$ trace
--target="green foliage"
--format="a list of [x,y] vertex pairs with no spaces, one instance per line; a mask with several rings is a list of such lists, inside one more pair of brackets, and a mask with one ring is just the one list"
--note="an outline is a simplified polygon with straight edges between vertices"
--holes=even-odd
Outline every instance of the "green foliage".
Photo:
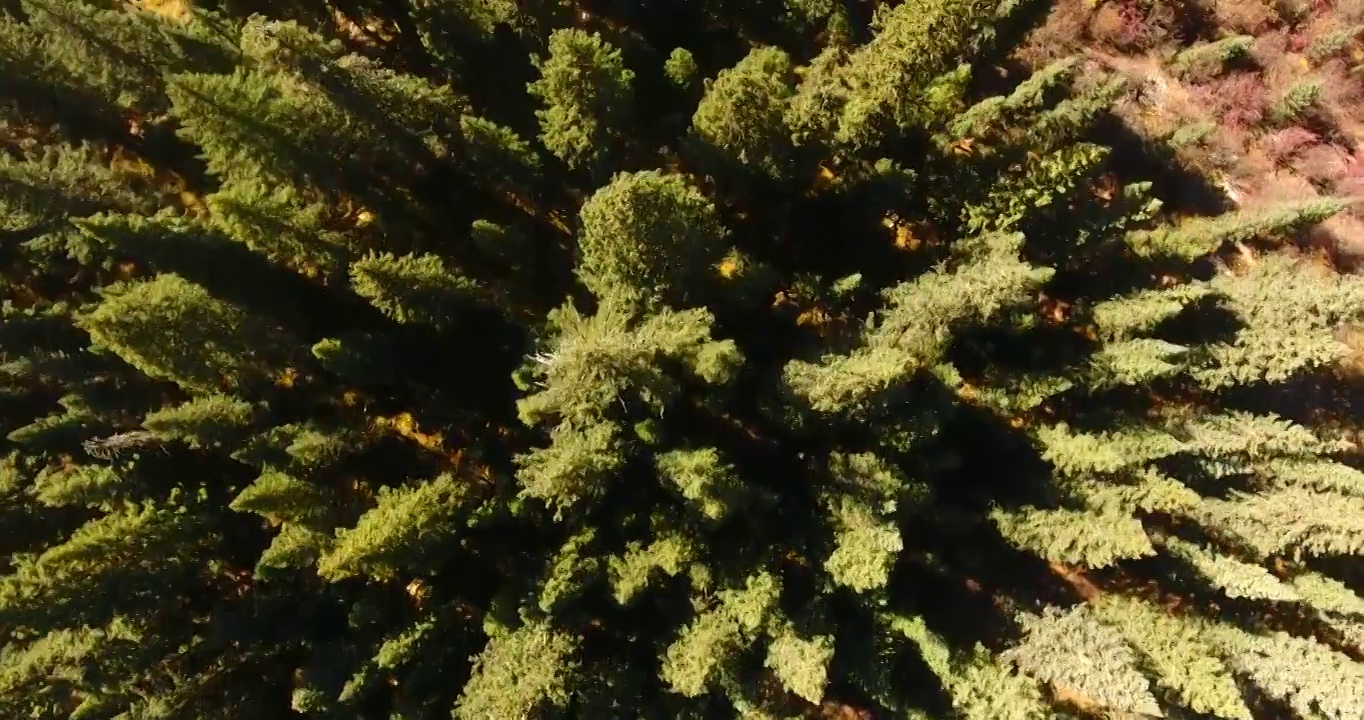
[[356,292],[396,322],[424,324],[437,328],[447,328],[458,322],[458,315],[476,302],[476,284],[445,268],[441,258],[434,255],[408,255],[400,257],[387,253],[382,255],[370,255],[356,261],[350,268],[352,286]]
[[1182,77],[1197,81],[1210,79],[1221,73],[1229,63],[1246,55],[1254,40],[1254,36],[1236,35],[1209,42],[1193,45],[1175,55],[1169,64],[1170,69]]
[[540,123],[542,142],[554,155],[571,167],[595,167],[606,160],[624,144],[624,133],[632,111],[634,71],[626,67],[620,51],[603,40],[601,36],[574,29],[560,29],[550,34],[547,54],[534,60],[541,77],[528,86],[529,93],[544,102],[544,109],[535,111]]
[[697,84],[699,71],[692,53],[684,48],[674,48],[664,65],[664,71],[669,80],[682,89],[688,89]]
[[493,637],[475,662],[473,674],[454,709],[455,720],[471,720],[490,717],[530,717],[531,713],[547,707],[563,707],[572,699],[566,682],[574,666],[573,657],[576,644],[574,639],[541,623],[532,623],[506,634]]
[[583,205],[580,215],[578,278],[599,298],[617,297],[649,305],[669,301],[682,305],[703,289],[707,277],[714,272],[713,265],[721,260],[727,233],[712,203],[681,176],[652,171],[616,175],[611,183],[594,193]]
[[1282,124],[1287,124],[1299,119],[1315,105],[1324,88],[1323,81],[1309,78],[1296,83],[1286,90],[1283,95],[1274,102],[1269,111],[1270,120]]
[[750,166],[765,174],[777,177],[783,176],[790,152],[789,134],[781,122],[794,89],[793,67],[789,57],[781,48],[765,47],[753,51],[732,68],[723,71],[710,83],[692,118],[694,132],[704,141],[741,165]]
[[1034,677],[1057,687],[1077,691],[1102,707],[1121,712],[1154,715],[1161,715],[1160,706],[1150,691],[1148,682],[1139,672],[1137,658],[1118,632],[1097,620],[1086,605],[1066,611],[1047,606],[1041,616],[1022,616],[1025,639],[1003,656]]
[[[261,319],[213,296],[208,290],[175,274],[162,274],[151,280],[107,288],[103,301],[81,320],[95,344],[108,349],[151,377],[172,381],[199,394],[266,383],[276,367],[262,366],[255,356],[259,348],[274,345],[271,329]],[[178,328],[168,335],[166,327]]]
[[[1357,559],[1364,554],[1364,473],[1358,462],[1357,324],[1364,320],[1364,283],[1295,252],[1307,229],[1347,208],[1337,198],[1254,206],[1219,216],[1201,216],[1127,152],[1114,152],[1100,121],[1128,88],[1071,57],[1027,73],[1010,60],[1033,8],[975,0],[872,4],[817,0],[645,4],[452,0],[276,7],[233,2],[144,13],[110,1],[17,0],[0,12],[0,410],[0,546],[0,716],[20,718],[802,718],[833,715],[976,720],[1125,716],[1355,719],[1364,689],[1364,610]],[[1212,75],[1246,49],[1244,37],[1193,47],[1171,64],[1186,79]],[[1274,108],[1281,122],[1311,111],[1311,78]],[[1154,142],[1176,149],[1217,129],[1183,126]]]
[[361,516],[355,527],[339,531],[336,544],[319,562],[318,571],[323,577],[336,580],[363,573],[379,577],[390,576],[432,547],[437,546],[454,534],[471,500],[468,486],[445,473],[432,480],[403,488],[381,490],[374,507]]
[[160,409],[147,414],[143,420],[143,426],[161,439],[181,441],[192,448],[213,448],[235,445],[253,421],[254,409],[248,402],[226,395],[214,394],[193,399],[181,404]]

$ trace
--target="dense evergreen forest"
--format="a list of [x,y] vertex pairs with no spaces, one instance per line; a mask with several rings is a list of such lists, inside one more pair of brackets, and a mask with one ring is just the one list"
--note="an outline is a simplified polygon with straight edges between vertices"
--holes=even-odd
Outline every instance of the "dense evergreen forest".
[[0,717],[22,720],[333,720],[1131,718],[1359,720],[1364,717],[1364,468],[1356,435],[1363,384],[1352,331],[1364,317],[1364,278],[1336,271],[1303,237],[1350,206],[1329,196],[1194,213],[1162,164],[1190,139],[1182,130],[1137,141],[1114,130],[1110,112],[1130,91],[1122,78],[1073,55],[1028,65],[1014,52],[1048,13],[1044,0],[522,0],[199,1],[0,0],[0,458]]

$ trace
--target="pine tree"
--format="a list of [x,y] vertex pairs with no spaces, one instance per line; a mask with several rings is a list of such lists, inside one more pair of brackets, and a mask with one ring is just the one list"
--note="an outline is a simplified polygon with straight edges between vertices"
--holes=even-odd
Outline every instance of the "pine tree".
[[613,48],[597,34],[590,34],[574,29],[560,29],[550,35],[547,55],[535,59],[541,77],[529,86],[530,93],[541,99],[545,107],[537,112],[543,145],[570,167],[593,167],[605,162],[614,154],[620,152],[633,102],[632,82],[635,73],[624,65],[620,50]]
[[[459,0],[266,6],[236,0],[161,14],[101,1],[17,0],[0,9],[0,260],[0,547],[0,713],[15,718],[778,718],[848,716],[975,719],[1077,717],[1357,718],[1364,685],[1364,608],[1356,559],[1364,555],[1364,472],[1358,467],[1350,327],[1364,320],[1364,282],[1298,252],[1301,232],[1347,208],[1333,197],[1199,216],[1108,146],[1102,118],[1128,87],[1069,58],[1029,72],[993,68],[1026,19],[1018,4],[957,0],[875,5],[813,0],[647,4]],[[1246,46],[1233,37],[1176,56],[1171,69],[1194,76],[1216,72]],[[1307,111],[1311,80],[1280,102],[1280,120]],[[1151,142],[1172,147],[1211,130],[1187,127]]]

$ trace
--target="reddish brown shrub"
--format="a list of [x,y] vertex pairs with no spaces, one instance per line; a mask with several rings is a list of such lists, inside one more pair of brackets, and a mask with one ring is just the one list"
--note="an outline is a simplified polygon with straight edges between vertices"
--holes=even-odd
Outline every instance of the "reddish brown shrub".
[[1318,135],[1300,126],[1293,126],[1270,133],[1261,138],[1259,144],[1260,150],[1275,163],[1281,163],[1299,152],[1319,143],[1321,139]]
[[1211,9],[1213,15],[1220,26],[1235,33],[1255,35],[1259,35],[1282,23],[1281,17],[1266,0],[1213,0]]
[[1093,15],[1089,25],[1089,32],[1093,38],[1118,50],[1131,53],[1149,49],[1160,43],[1168,34],[1168,29],[1155,21],[1146,7],[1136,0],[1122,0],[1103,4]]
[[1086,39],[1091,12],[1082,0],[1059,0],[1053,7],[1045,22],[1034,29],[1014,54],[1021,61],[1033,67],[1041,67],[1051,62],[1074,54]]
[[1326,8],[1332,11],[1333,15],[1345,25],[1349,25],[1364,21],[1364,0],[1339,0],[1331,4]]
[[1264,117],[1267,107],[1266,87],[1258,73],[1251,71],[1241,71],[1232,73],[1200,87],[1195,91],[1208,110],[1209,114],[1226,126],[1235,129],[1244,129],[1258,124]]
[[1336,179],[1334,190],[1336,195],[1347,197],[1364,198],[1364,149],[1357,149],[1352,153],[1346,156],[1342,162],[1341,173]]
[[1318,186],[1329,187],[1336,185],[1338,181],[1347,177],[1351,170],[1351,157],[1344,149],[1332,144],[1321,144],[1301,152],[1293,168],[1301,175]]
[[1360,82],[1359,78],[1351,74],[1349,64],[1344,59],[1332,59],[1322,64],[1317,74],[1323,81],[1323,88],[1319,104],[1328,109],[1333,115],[1358,121],[1364,113],[1364,83]]
[[1256,37],[1251,46],[1249,52],[1251,60],[1262,68],[1273,68],[1288,62],[1289,55],[1290,35],[1287,30],[1279,29],[1270,31]]
[[1313,39],[1313,34],[1309,28],[1303,28],[1292,33],[1289,37],[1288,50],[1293,53],[1301,53],[1309,47]]

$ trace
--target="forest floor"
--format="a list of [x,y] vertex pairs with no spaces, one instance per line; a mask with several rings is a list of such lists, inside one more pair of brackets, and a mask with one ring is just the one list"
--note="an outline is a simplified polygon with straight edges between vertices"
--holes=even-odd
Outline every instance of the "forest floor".
[[[1129,130],[1146,139],[1197,138],[1174,152],[1179,165],[1219,195],[1227,210],[1278,201],[1324,197],[1364,198],[1364,9],[1364,0],[1058,0],[1046,23],[1034,31],[1015,57],[1032,67],[1080,53],[1092,67],[1126,75],[1133,90],[1114,110]],[[1337,259],[1354,268],[1364,262],[1364,203],[1326,222],[1314,240],[1339,252]],[[1204,205],[1188,186],[1175,197],[1165,196],[1175,207]]]

